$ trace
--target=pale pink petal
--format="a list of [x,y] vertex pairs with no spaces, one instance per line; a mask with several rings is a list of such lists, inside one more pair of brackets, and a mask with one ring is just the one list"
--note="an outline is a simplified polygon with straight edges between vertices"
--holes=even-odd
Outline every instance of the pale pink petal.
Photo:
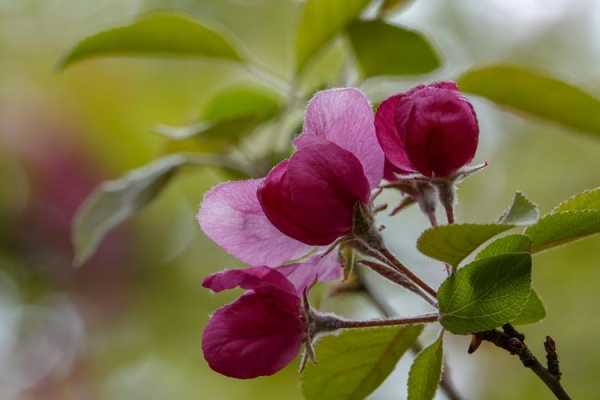
[[319,255],[313,256],[305,262],[278,267],[277,270],[285,276],[295,287],[298,294],[301,294],[306,288],[310,288],[315,282],[323,282],[337,280],[341,279],[343,270],[339,261],[337,251],[332,251],[325,256]]
[[378,185],[383,175],[384,155],[376,137],[374,123],[374,114],[367,98],[360,90],[352,88],[340,88],[327,90],[317,93],[309,102],[305,116],[303,134],[295,140],[295,144],[299,149],[315,143],[312,136],[320,137],[332,142],[354,154],[362,164],[371,189]]
[[298,258],[304,255],[310,250],[309,246],[287,236],[273,226],[265,215],[257,198],[257,189],[262,180],[250,180],[227,182],[216,186],[205,194],[198,216],[199,223],[206,235],[232,255],[245,262],[252,265],[259,265],[276,266],[290,260]]

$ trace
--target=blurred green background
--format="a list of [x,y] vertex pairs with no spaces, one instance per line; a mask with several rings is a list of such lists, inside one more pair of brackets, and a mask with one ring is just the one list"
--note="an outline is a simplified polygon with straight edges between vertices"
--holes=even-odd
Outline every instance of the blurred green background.
[[[104,59],[83,62],[62,73],[55,68],[59,60],[80,39],[98,31],[130,22],[137,15],[156,9],[178,9],[232,33],[255,62],[266,66],[282,79],[291,79],[295,27],[302,1],[279,0],[0,0],[0,271],[0,399],[301,399],[295,364],[276,376],[249,381],[229,380],[209,370],[202,357],[199,339],[211,311],[235,297],[235,293],[213,296],[199,285],[209,272],[240,265],[203,236],[193,219],[204,190],[229,177],[215,169],[194,170],[177,177],[156,201],[110,235],[96,256],[81,270],[71,266],[70,221],[78,205],[102,179],[116,177],[157,157],[165,149],[166,139],[152,131],[159,123],[177,124],[197,118],[209,98],[220,89],[238,82],[261,83],[260,79],[240,67],[202,60]],[[428,75],[402,79],[373,78],[360,85],[374,102],[420,82],[452,78],[471,66],[503,61],[541,68],[600,97],[600,3],[593,0],[416,0],[395,14],[392,20],[425,33],[445,62],[443,67]],[[600,184],[600,138],[507,113],[481,99],[472,98],[481,123],[481,143],[477,159],[490,161],[488,169],[461,185],[458,217],[464,221],[491,221],[501,214],[516,190],[522,190],[546,212],[569,195]],[[535,257],[535,287],[547,305],[548,315],[542,323],[524,329],[533,350],[542,355],[543,336],[550,333],[558,343],[565,384],[575,399],[597,398],[600,361],[598,302],[600,238],[595,237]],[[486,344],[475,355],[466,356],[467,339],[453,338],[449,358],[458,388],[468,399],[551,399],[546,388],[514,359]],[[417,253],[413,244],[427,222],[413,209],[386,223],[389,243],[411,266],[435,282],[443,277],[440,267]],[[306,79],[316,85],[336,82],[344,53],[332,51]],[[405,398],[406,360],[371,399]],[[326,307],[346,313],[369,314],[368,303],[338,299],[325,300]],[[420,307],[391,289],[385,293],[401,313]]]

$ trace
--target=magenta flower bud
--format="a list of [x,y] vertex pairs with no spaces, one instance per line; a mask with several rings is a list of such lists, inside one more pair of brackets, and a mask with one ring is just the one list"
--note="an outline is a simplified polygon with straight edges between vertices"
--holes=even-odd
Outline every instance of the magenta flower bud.
[[449,177],[473,159],[477,148],[479,132],[478,123],[473,107],[465,98],[461,96],[455,83],[447,81],[425,86],[421,85],[405,93],[393,96],[385,100],[378,109],[375,120],[377,137],[391,166],[386,169],[386,177],[391,175],[387,172],[393,169],[395,173],[413,173],[417,172],[430,177]]
[[369,199],[370,189],[361,164],[353,154],[332,143],[325,142],[307,146],[298,151],[289,159],[278,164],[265,179],[258,191],[258,198],[266,215],[276,228],[288,236],[310,245],[328,245],[340,237],[350,233],[352,229],[354,207],[359,202],[366,204]]
[[217,292],[238,287],[248,290],[238,300],[217,310],[212,316],[203,334],[202,346],[205,358],[212,369],[224,375],[235,378],[244,379],[273,375],[291,362],[299,354],[302,344],[310,341],[307,317],[302,304],[302,294],[316,282],[339,279],[341,270],[336,258],[316,256],[304,263],[272,268],[264,266],[235,270],[228,270],[211,275],[204,280],[203,286]]

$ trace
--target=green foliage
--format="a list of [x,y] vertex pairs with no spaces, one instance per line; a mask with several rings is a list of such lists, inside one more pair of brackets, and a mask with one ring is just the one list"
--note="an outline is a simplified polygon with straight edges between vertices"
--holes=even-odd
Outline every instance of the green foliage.
[[398,361],[417,339],[423,328],[420,324],[415,326],[391,327],[346,330],[337,336],[328,336],[319,341],[317,348],[317,364],[307,366],[302,381],[302,389],[304,396],[307,400],[362,400],[376,389],[394,369]]
[[443,332],[436,341],[419,353],[412,365],[409,373],[408,386],[408,400],[429,400],[433,399],[441,378],[443,361]]
[[159,194],[182,167],[187,165],[208,166],[227,166],[227,161],[215,156],[188,156],[179,154],[159,159],[147,165],[129,172],[124,176],[118,179],[104,182],[99,186],[93,192],[79,208],[74,220],[72,239],[75,251],[75,265],[83,265],[94,253],[107,233],[112,229],[133,215],[149,203]]
[[538,221],[539,213],[537,207],[520,192],[516,192],[511,204],[496,224],[456,224],[434,227],[427,230],[422,234],[417,243],[417,247],[423,254],[447,263],[451,265],[456,266],[480,246],[488,240],[501,233],[520,225],[529,225]]
[[580,193],[566,200],[553,209],[551,213],[555,213],[565,211],[593,210],[600,210],[600,187],[589,190]]
[[505,212],[500,219],[499,222],[503,224],[507,224],[519,226],[524,225],[530,225],[536,223],[539,218],[539,210],[535,204],[528,199],[520,192],[516,192],[511,205]]
[[527,303],[531,292],[531,255],[527,253],[510,253],[497,256],[480,259],[469,264],[450,277],[443,283],[438,292],[438,298],[442,325],[450,331],[457,334],[464,334],[492,329],[517,319]]
[[370,0],[307,0],[304,5],[302,15],[298,26],[296,40],[296,72],[299,73],[305,68],[311,58],[315,55],[325,46],[350,23],[357,18],[370,2]]
[[517,325],[523,325],[535,323],[540,321],[546,317],[546,311],[543,302],[537,293],[532,289],[527,302],[520,314],[517,318],[511,321],[512,324]]
[[512,228],[512,225],[498,224],[453,224],[434,227],[427,230],[420,236],[417,243],[417,247],[423,254],[451,265],[456,266],[483,243],[495,236]]
[[[528,236],[517,234],[513,234],[497,239],[490,244],[477,254],[476,260],[484,258],[497,256],[509,253],[530,252],[531,246],[531,241]],[[546,317],[546,312],[543,303],[535,291],[532,288],[528,301],[519,316],[510,323],[517,325],[529,324],[537,322]]]
[[463,91],[472,93],[486,98],[498,104],[519,112],[522,112],[584,132],[600,135],[600,101],[581,89],[543,73],[512,65],[495,65],[471,70],[458,78],[458,84]]
[[476,260],[484,258],[492,257],[508,253],[530,252],[531,246],[531,241],[529,237],[521,234],[513,234],[495,240],[478,253],[476,257]]
[[[192,149],[194,144],[207,144],[212,150],[220,150],[235,144],[246,135],[251,133],[260,125],[270,120],[280,113],[283,107],[283,99],[276,93],[264,87],[254,86],[244,84],[227,88],[217,94],[208,101],[202,114],[201,121],[187,126],[175,127],[162,125],[158,127],[157,131],[173,140],[186,140],[191,139]],[[180,151],[185,144],[174,145]]]
[[356,21],[349,25],[347,32],[360,69],[364,78],[385,75],[411,75],[428,73],[438,68],[441,64],[439,56],[422,34],[399,26],[389,24],[380,20],[373,20],[369,21]]
[[95,34],[82,40],[61,60],[60,67],[63,68],[86,59],[110,56],[154,56],[177,57],[202,57],[239,62],[243,61],[240,54],[223,34],[196,21],[184,15],[165,13],[154,13],[140,18],[129,25],[115,28]]
[[524,233],[532,239],[532,251],[537,252],[561,245],[594,234],[600,233],[600,210],[582,210],[580,211],[563,211],[546,215],[538,223],[527,228]]

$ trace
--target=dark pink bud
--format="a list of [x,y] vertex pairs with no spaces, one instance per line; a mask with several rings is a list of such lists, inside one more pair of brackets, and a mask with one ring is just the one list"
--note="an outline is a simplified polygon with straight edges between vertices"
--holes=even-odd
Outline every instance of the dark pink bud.
[[307,341],[308,326],[302,303],[302,294],[316,282],[340,279],[342,269],[334,256],[315,256],[304,263],[287,265],[283,267],[273,268],[264,266],[235,270],[227,270],[211,275],[204,280],[203,286],[217,292],[238,287],[248,290],[238,300],[217,310],[212,316],[203,334],[202,346],[205,358],[212,369],[227,376],[242,379],[272,375],[286,366],[297,356],[303,343]]
[[357,202],[368,203],[370,188],[361,163],[352,153],[331,142],[315,138],[314,143],[302,147],[288,160],[282,162],[273,168],[257,191],[258,198],[265,214],[274,226],[290,237],[310,245],[328,245],[338,238],[351,232],[354,207]]
[[407,173],[418,172],[427,176],[448,177],[472,160],[477,150],[479,130],[476,115],[471,104],[461,96],[455,82],[440,82],[426,86],[419,86],[405,93],[393,96],[385,100],[379,107],[375,121],[377,137],[389,162],[396,168],[398,173]]

